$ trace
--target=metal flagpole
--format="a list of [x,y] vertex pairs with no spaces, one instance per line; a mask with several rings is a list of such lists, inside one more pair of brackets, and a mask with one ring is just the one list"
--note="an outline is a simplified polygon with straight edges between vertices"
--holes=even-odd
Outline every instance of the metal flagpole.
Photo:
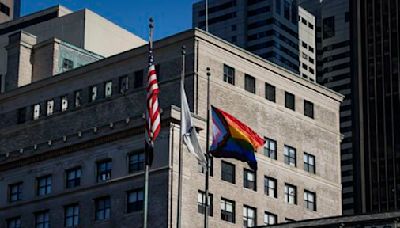
[[205,0],[205,27],[207,33],[208,31],[208,0]]
[[183,148],[182,125],[183,115],[183,111],[182,96],[183,96],[182,92],[184,88],[185,67],[185,56],[186,52],[185,47],[184,45],[182,48],[182,62],[181,83],[181,95],[180,93],[181,99],[180,119],[181,121],[180,131],[179,144],[179,168],[178,189],[178,194],[177,215],[177,228],[181,228],[182,207],[182,191],[183,171],[183,152],[182,154]]
[[[145,176],[144,197],[144,203],[143,224],[143,228],[147,228],[148,207],[148,192],[149,172],[150,160],[149,156],[150,154],[150,150],[152,150],[154,145],[153,144],[152,138],[149,138],[148,142],[146,142],[145,148],[146,152],[146,156],[145,163],[146,161],[145,168]],[[149,49],[151,53],[153,46],[153,31],[154,27],[152,18],[150,18],[149,21]],[[146,116],[146,127],[148,127],[148,121]],[[145,130],[145,137],[148,137],[147,133]],[[150,145],[147,144],[149,143]]]
[[209,201],[209,186],[210,166],[209,144],[210,132],[210,74],[210,68],[208,67],[206,68],[207,72],[207,110],[206,137],[206,170],[205,191],[205,203],[204,224],[204,228],[208,228],[208,221]]

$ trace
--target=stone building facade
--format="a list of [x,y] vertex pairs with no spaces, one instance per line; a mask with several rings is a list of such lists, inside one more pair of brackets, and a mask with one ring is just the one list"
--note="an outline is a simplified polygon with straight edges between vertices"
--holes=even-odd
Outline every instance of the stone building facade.
[[[179,84],[181,69],[181,47],[186,45],[186,92],[196,125],[200,129],[200,141],[205,147],[206,87],[206,67],[211,67],[211,103],[235,116],[255,130],[259,134],[268,138],[265,148],[257,152],[259,167],[256,173],[251,172],[246,164],[230,159],[213,159],[212,172],[210,180],[211,206],[210,227],[240,227],[295,220],[341,215],[341,198],[339,108],[342,96],[315,83],[305,80],[282,68],[205,32],[196,29],[186,31],[156,42],[154,51],[159,77],[162,128],[155,144],[154,163],[150,170],[149,205],[149,227],[172,227],[176,225],[179,131]],[[144,86],[148,56],[147,45],[139,47],[51,77],[40,80],[0,95],[0,227],[21,223],[23,227],[39,227],[43,224],[59,227],[77,224],[81,227],[141,227],[142,217],[144,176],[143,172],[144,122],[143,118],[145,94]],[[195,158],[189,153],[184,152],[182,227],[202,227],[204,207],[202,196],[204,188],[204,175]]]

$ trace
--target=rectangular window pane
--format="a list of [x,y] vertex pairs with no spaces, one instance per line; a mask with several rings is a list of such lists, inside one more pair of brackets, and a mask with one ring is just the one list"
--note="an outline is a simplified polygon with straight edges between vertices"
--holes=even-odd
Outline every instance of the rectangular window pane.
[[22,182],[18,183],[9,185],[9,200],[10,202],[14,202],[18,201],[22,199]]
[[276,141],[272,139],[266,138],[265,137],[266,143],[264,145],[264,155],[270,158],[275,160],[277,159],[276,146]]
[[121,94],[125,94],[128,90],[129,86],[128,80],[128,76],[124,75],[125,76],[121,76],[119,79],[119,84],[120,92]]
[[46,176],[37,178],[37,195],[40,196],[46,195],[51,193],[52,189],[52,179],[51,175]]
[[304,170],[310,173],[315,173],[315,156],[307,153],[304,153]]
[[39,212],[35,214],[35,228],[50,228],[49,212],[47,211],[43,211],[45,212]]
[[66,95],[67,96],[62,96],[61,99],[61,111],[63,112],[67,110],[68,108],[68,96]]
[[41,109],[40,104],[37,104],[33,106],[33,120],[36,120],[40,118],[40,112],[41,110],[40,111],[40,107]]
[[235,223],[235,202],[233,201],[228,200],[223,198],[221,198],[221,220],[227,221],[228,222]]
[[127,213],[142,211],[143,209],[144,196],[143,189],[138,189],[128,192],[127,201]]
[[256,226],[256,209],[252,207],[244,206],[243,209],[243,227],[252,227]]
[[106,220],[110,219],[111,205],[110,197],[104,197],[95,200],[95,217],[96,221],[102,220]]
[[206,196],[205,192],[199,190],[198,193],[198,202],[197,200],[198,206],[198,213],[203,214],[205,213],[206,209],[206,205],[208,205],[208,215],[213,216],[213,196],[210,192],[208,196],[208,201],[206,204]]
[[232,164],[224,161],[221,161],[221,178],[224,182],[225,181],[235,184],[235,165]]
[[18,124],[22,124],[25,123],[26,119],[26,108],[19,108],[17,112],[17,122]]
[[141,71],[136,71],[134,74],[134,88],[139,88],[143,86],[144,72],[143,70],[139,70]]
[[244,169],[244,188],[250,189],[256,191],[256,173],[254,171],[246,169]]
[[8,219],[7,222],[7,228],[20,228],[22,227],[21,218],[22,217],[13,217],[15,218]]
[[245,77],[245,90],[251,93],[255,93],[255,78],[250,75],[246,74]]
[[48,101],[47,102],[47,113],[46,111],[47,116],[51,116],[53,114],[54,110],[54,100],[50,100]]
[[82,172],[80,167],[75,168],[71,169],[70,169],[66,171],[66,188],[72,188],[80,186],[81,180],[81,172]]
[[79,224],[79,206],[75,204],[74,205],[70,205],[65,207],[64,216],[64,223],[65,227],[77,227]]
[[297,190],[295,186],[294,185],[286,184],[285,185],[285,202],[289,204],[297,204]]
[[273,225],[277,223],[277,215],[266,211],[264,214],[264,225]]
[[284,148],[284,160],[285,164],[289,165],[297,167],[296,166],[296,152],[295,148],[285,145]]
[[312,102],[308,101],[305,100],[304,103],[304,115],[310,117],[310,118],[314,118],[314,106]]
[[80,90],[78,90],[74,92],[74,103],[75,107],[80,107],[82,103],[81,95],[82,91]]
[[144,151],[136,151],[130,154],[129,155],[129,172],[132,173],[144,170],[144,165],[145,156]]
[[275,198],[277,198],[277,180],[273,178],[264,176],[264,193],[268,196]]
[[93,86],[89,87],[89,101],[92,102],[96,100],[97,98],[97,88],[96,86]]
[[112,81],[109,81],[105,83],[104,86],[104,94],[105,98],[108,98],[112,96]]
[[224,65],[224,81],[230,84],[235,85],[235,69],[226,65]]
[[274,102],[276,102],[276,91],[275,86],[270,85],[272,84],[265,83],[265,95],[267,100]]
[[97,163],[97,182],[101,182],[106,181],[110,179],[111,179],[111,173],[112,167],[111,160],[106,160]]
[[285,92],[285,107],[291,109],[291,110],[295,110],[295,98],[294,94],[287,92]]
[[314,192],[312,192],[305,190],[304,193],[304,207],[312,211],[316,211],[316,196]]

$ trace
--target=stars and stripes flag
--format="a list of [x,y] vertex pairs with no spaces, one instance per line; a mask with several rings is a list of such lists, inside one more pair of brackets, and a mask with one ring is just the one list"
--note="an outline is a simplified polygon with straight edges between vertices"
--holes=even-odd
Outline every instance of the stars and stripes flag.
[[157,76],[156,67],[155,69],[152,47],[152,43],[150,40],[149,55],[149,65],[147,82],[148,82],[146,91],[147,91],[146,119],[146,145],[147,157],[146,161],[150,166],[152,162],[153,146],[153,142],[157,137],[160,131],[160,109],[158,101],[159,87],[158,88]]

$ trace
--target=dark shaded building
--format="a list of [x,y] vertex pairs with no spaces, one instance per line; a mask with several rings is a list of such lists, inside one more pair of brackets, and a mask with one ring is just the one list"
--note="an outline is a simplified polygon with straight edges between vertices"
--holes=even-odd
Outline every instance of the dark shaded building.
[[360,129],[355,132],[356,142],[361,142],[355,145],[360,152],[354,160],[357,174],[356,184],[360,186],[359,197],[354,205],[356,212],[381,212],[397,210],[400,208],[400,153],[400,120],[399,111],[400,107],[399,84],[399,0],[357,0],[351,1],[352,41],[352,52],[353,56],[352,71],[355,78],[354,91],[358,102],[352,108],[359,114],[356,118],[354,129]]

